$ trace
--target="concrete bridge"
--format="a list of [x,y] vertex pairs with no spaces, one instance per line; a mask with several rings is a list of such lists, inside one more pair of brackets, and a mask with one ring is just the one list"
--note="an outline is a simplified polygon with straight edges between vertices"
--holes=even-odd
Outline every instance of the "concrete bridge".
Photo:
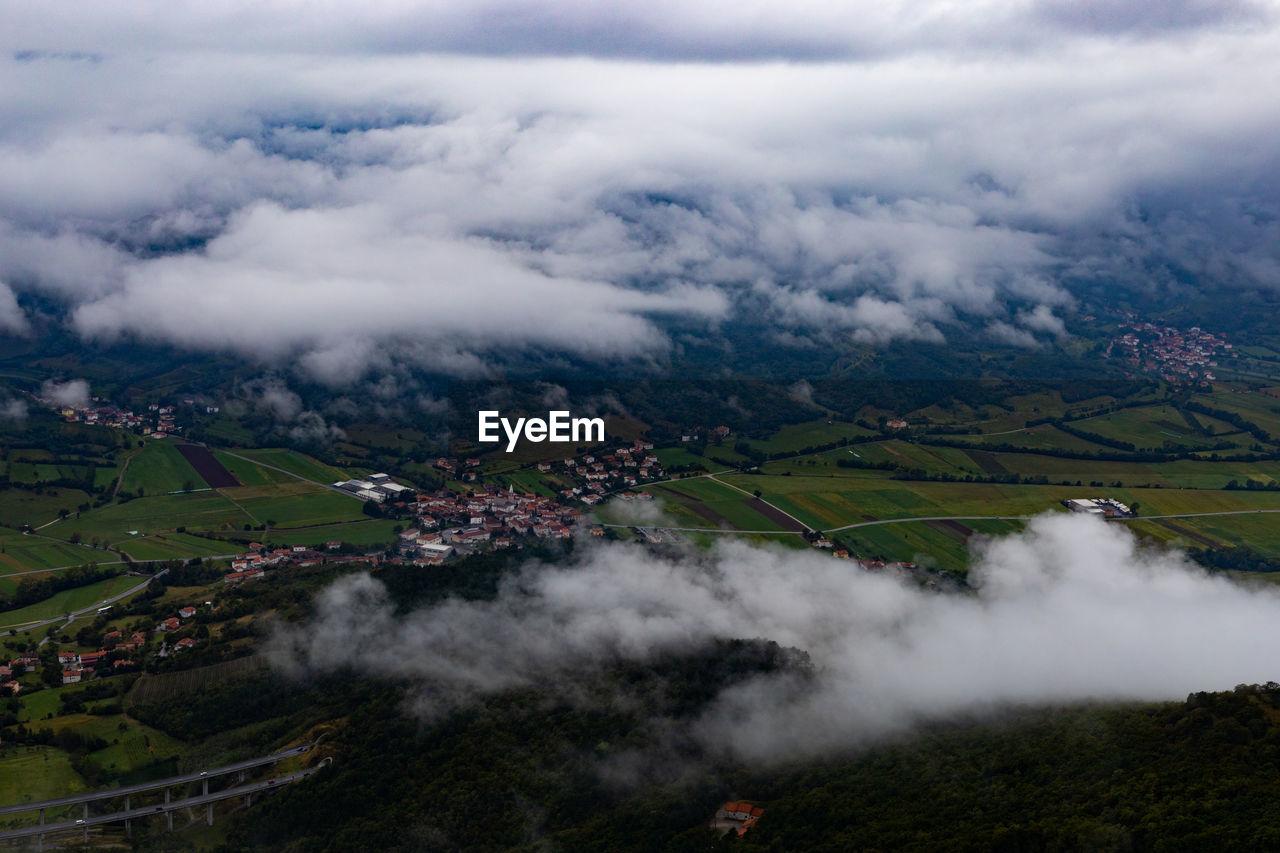
[[[43,848],[44,835],[79,830],[87,842],[89,827],[123,822],[130,833],[133,820],[163,813],[166,817],[168,828],[173,829],[173,811],[205,806],[207,822],[213,822],[213,803],[243,796],[248,805],[255,794],[277,788],[311,775],[330,763],[331,758],[312,768],[262,781],[245,783],[244,774],[248,770],[272,764],[304,754],[313,748],[315,744],[307,744],[280,752],[219,767],[153,781],[44,801],[24,803],[0,807],[0,815],[33,812],[39,812],[39,823],[30,826],[0,831],[0,842],[35,837],[38,850]],[[49,823],[45,819],[46,810],[82,804],[83,814],[82,818]],[[90,817],[89,803],[124,799],[124,809]],[[202,794],[177,800],[171,799],[171,788],[195,783],[202,782]],[[133,796],[163,790],[163,803],[134,808],[132,802]],[[232,786],[218,791],[209,792],[209,780],[235,774],[237,778]]]

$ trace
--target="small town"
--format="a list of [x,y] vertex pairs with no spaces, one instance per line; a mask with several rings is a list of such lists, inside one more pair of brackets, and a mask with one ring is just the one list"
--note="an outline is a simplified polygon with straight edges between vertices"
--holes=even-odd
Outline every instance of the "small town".
[[1212,381],[1216,378],[1211,368],[1218,366],[1218,355],[1221,350],[1235,357],[1233,346],[1220,336],[1204,331],[1197,325],[1184,331],[1175,327],[1140,320],[1133,314],[1127,312],[1120,328],[1124,333],[1108,343],[1104,357],[1119,357],[1146,372],[1156,374],[1170,383]]

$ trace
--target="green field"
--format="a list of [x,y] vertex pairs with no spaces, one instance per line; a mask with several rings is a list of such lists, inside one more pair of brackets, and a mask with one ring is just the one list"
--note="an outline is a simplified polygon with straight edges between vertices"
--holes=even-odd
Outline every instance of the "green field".
[[865,520],[935,516],[969,516],[1028,515],[1059,508],[1062,498],[1110,495],[1130,504],[1139,502],[1141,515],[1280,507],[1280,492],[1075,487],[976,483],[949,483],[893,481],[879,471],[856,471],[852,477],[818,477],[759,475],[726,475],[721,479],[748,490],[760,489],[767,500],[819,530]]
[[692,469],[707,470],[708,460],[704,457],[693,453],[682,447],[670,447],[666,448],[658,448],[653,451],[662,466],[666,469],[688,466]]
[[682,526],[717,528],[726,525],[738,529],[768,531],[784,529],[777,523],[753,509],[746,503],[751,497],[708,478],[691,478],[643,488],[666,502],[666,512],[677,514]]
[[[848,549],[856,556],[903,562],[914,562],[926,567],[961,572],[966,571],[970,564],[969,536],[973,534],[992,536],[1007,534],[1023,528],[1020,522],[984,520],[959,523],[952,525],[935,522],[914,522],[858,528],[834,534],[836,541]],[[967,535],[964,531],[965,527],[973,533]]]
[[130,459],[120,488],[125,491],[150,495],[162,495],[173,491],[207,488],[207,484],[190,465],[174,445],[167,440],[149,440],[143,449]]
[[504,488],[511,486],[521,493],[532,493],[548,497],[555,497],[559,490],[567,487],[552,475],[525,469],[489,475],[487,481],[495,483]]
[[[784,426],[766,440],[758,440],[747,442],[753,449],[767,454],[797,452],[808,447],[814,447],[834,443],[842,439],[853,439],[873,435],[873,432],[855,424],[838,421],[832,421],[824,418],[804,423]],[[730,442],[735,439],[731,435]]]
[[213,451],[213,456],[245,486],[254,486],[278,483],[296,482],[296,478],[286,473],[272,469],[221,451]]
[[85,542],[95,537],[105,543],[118,543],[140,535],[172,531],[181,526],[193,531],[237,529],[251,520],[244,510],[218,492],[208,491],[188,494],[147,497],[102,507],[83,514],[80,519],[69,519],[51,528],[60,536],[68,536],[77,531]]
[[958,442],[974,445],[1004,445],[1031,450],[1057,449],[1092,452],[1114,452],[1113,449],[1064,432],[1049,423],[1012,432],[949,436],[942,437]]
[[108,747],[88,754],[90,759],[110,773],[121,773],[137,769],[180,754],[183,748],[182,743],[166,734],[122,715],[103,715],[73,714],[38,723],[33,728],[47,728],[51,731],[73,730],[84,736],[100,737],[108,742]]
[[119,543],[117,547],[131,558],[141,561],[151,560],[188,559],[196,557],[206,557],[238,553],[242,549],[235,544],[184,533],[166,533],[149,536],[139,536]]
[[[390,519],[366,519],[366,520],[287,530],[273,529],[266,535],[272,544],[281,546],[304,545],[322,547],[329,541],[347,542],[361,547],[394,543],[398,539],[393,527],[410,524]],[[234,548],[230,543],[223,543],[223,548]]]
[[1212,408],[1236,413],[1265,430],[1274,437],[1280,438],[1280,389],[1273,387],[1258,391],[1244,392],[1223,385],[1210,395],[1196,395],[1191,399]]
[[16,746],[0,749],[0,804],[14,804],[51,799],[75,794],[88,790],[86,783],[72,767],[70,757],[67,753],[54,747],[38,746]]
[[[80,545],[74,545],[48,538],[38,534],[25,535],[16,531],[0,527],[0,577],[16,572],[80,565],[91,562],[108,561],[116,559],[112,554]],[[57,526],[45,529],[51,533]]]
[[328,484],[355,476],[357,472],[349,472],[327,465],[296,451],[285,449],[234,449],[235,454],[252,459],[297,475],[317,483]]
[[1238,444],[1243,440],[1246,445],[1253,442],[1253,438],[1223,422],[1210,417],[1194,414],[1195,419],[1211,436],[1197,429],[1172,404],[1128,409],[1075,422],[1072,426],[1114,441],[1132,443],[1137,449],[1159,449],[1167,445],[1194,448],[1209,447],[1225,440]]
[[0,490],[0,519],[6,527],[16,528],[25,523],[37,527],[57,518],[60,509],[65,509],[73,513],[79,505],[90,502],[91,498],[87,493],[77,489],[50,488],[46,487],[38,494],[34,491],[15,488]]
[[47,599],[19,609],[0,612],[0,628],[7,628],[56,617],[63,614],[92,606],[96,603],[140,584],[143,579],[123,574],[102,581],[57,593]]
[[243,487],[227,491],[227,496],[259,523],[269,523],[274,527],[294,527],[364,519],[363,502],[348,495],[295,480],[291,483],[283,483],[271,486]]

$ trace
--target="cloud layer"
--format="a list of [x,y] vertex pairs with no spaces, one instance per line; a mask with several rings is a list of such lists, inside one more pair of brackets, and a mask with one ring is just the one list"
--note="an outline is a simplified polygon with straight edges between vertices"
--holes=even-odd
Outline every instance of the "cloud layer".
[[[1130,290],[1182,286],[1188,280],[1248,288],[1280,287],[1275,191],[1280,105],[1260,96],[1280,75],[1273,4],[1190,2],[1138,15],[1121,2],[819,3],[731,11],[722,3],[494,3],[330,7],[306,16],[288,4],[101,4],[88,11],[56,3],[14,8],[0,46],[0,281],[67,301],[78,332],[100,340],[126,334],[286,363],[337,386],[404,356],[446,372],[477,374],[501,354],[530,350],[602,360],[668,357],[672,324],[713,335],[722,322],[763,322],[781,335],[880,344],[898,340],[942,340],[962,324],[1014,345],[1039,346],[1061,337],[1076,300],[1072,281],[1106,281]],[[26,332],[26,320],[0,289],[0,332]]]
[[707,555],[659,557],[638,546],[611,545],[588,548],[569,566],[531,566],[490,602],[449,601],[397,617],[380,583],[366,574],[345,577],[320,594],[314,622],[281,631],[274,645],[275,660],[293,671],[354,666],[364,673],[408,678],[414,686],[413,710],[428,718],[512,687],[540,687],[570,695],[614,661],[647,662],[665,654],[699,650],[715,639],[763,638],[807,652],[815,668],[811,678],[763,676],[723,690],[691,732],[708,749],[758,763],[848,750],[918,723],[1021,704],[1094,699],[1163,699],[1275,678],[1280,642],[1272,628],[1280,614],[1280,596],[1206,575],[1173,552],[1144,550],[1125,528],[1087,517],[1056,514],[1035,519],[1025,532],[991,541],[972,568],[977,591],[973,596],[930,592],[892,576],[868,573],[826,555],[726,542]]

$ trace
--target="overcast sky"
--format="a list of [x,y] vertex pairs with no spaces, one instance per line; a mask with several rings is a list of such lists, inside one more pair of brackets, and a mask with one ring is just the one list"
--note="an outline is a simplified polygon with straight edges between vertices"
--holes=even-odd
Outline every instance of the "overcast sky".
[[335,3],[4,2],[0,65],[0,334],[35,334],[15,295],[36,291],[65,301],[75,330],[98,340],[125,333],[207,350],[231,350],[341,386],[405,351],[428,366],[471,376],[495,353],[529,349],[605,360],[670,357],[669,320],[708,334],[749,314],[783,334],[868,341],[943,340],[965,325],[1006,343],[1040,347],[1060,337],[1076,306],[1070,281],[1103,278],[1134,288],[1166,286],[1170,267],[1225,286],[1280,288],[1277,212],[1280,66],[1275,4],[1240,2],[720,2]]

